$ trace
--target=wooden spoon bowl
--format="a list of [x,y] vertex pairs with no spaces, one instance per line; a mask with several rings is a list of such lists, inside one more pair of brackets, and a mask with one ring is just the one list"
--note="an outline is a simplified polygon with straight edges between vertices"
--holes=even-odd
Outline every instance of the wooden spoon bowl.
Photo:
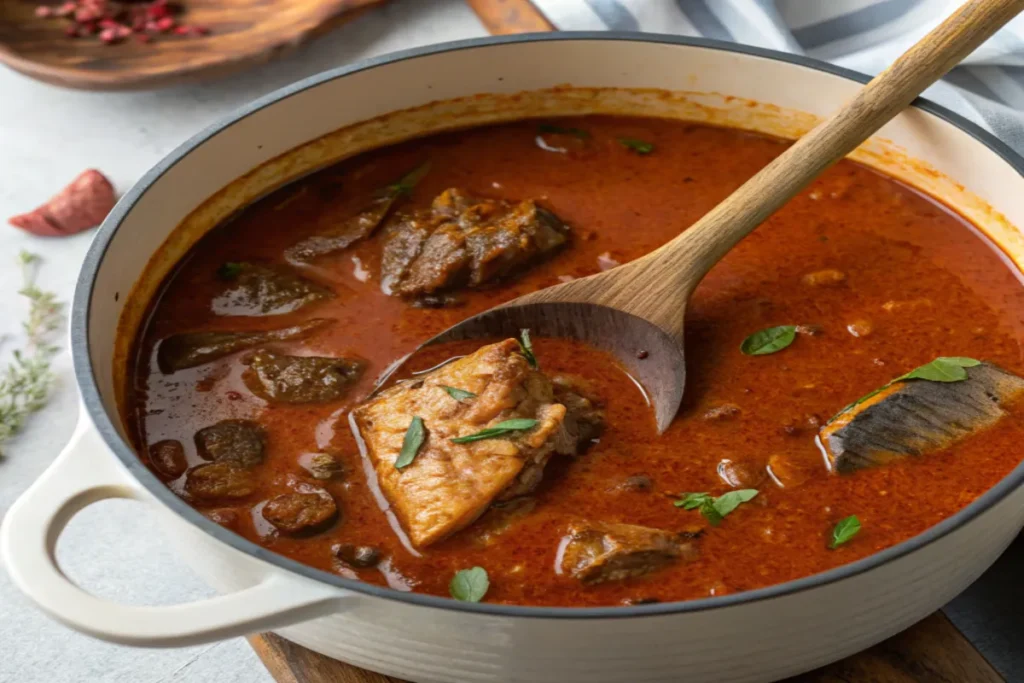
[[383,0],[187,0],[180,22],[208,27],[211,33],[205,36],[155,35],[150,43],[139,43],[133,36],[118,44],[107,45],[96,37],[70,38],[65,35],[68,19],[35,17],[35,9],[39,4],[56,5],[52,2],[39,3],[34,0],[6,0],[0,3],[0,61],[26,75],[55,85],[90,90],[123,90],[159,86],[224,74],[271,60],[352,18],[359,10]]

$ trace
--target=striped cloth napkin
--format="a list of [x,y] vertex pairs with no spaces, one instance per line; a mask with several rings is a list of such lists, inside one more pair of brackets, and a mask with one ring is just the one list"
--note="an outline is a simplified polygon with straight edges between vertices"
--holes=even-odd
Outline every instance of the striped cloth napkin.
[[[960,0],[533,0],[534,5],[560,30],[615,30],[702,36],[806,55],[865,73],[876,74],[955,9]],[[925,92],[925,96],[977,122],[1024,155],[1024,14],[983,45],[945,79]]]

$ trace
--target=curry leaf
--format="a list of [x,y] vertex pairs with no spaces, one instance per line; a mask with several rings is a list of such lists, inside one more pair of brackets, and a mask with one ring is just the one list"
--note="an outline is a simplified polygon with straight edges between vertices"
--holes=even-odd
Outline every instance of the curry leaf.
[[938,382],[955,382],[967,379],[967,373],[965,368],[979,366],[980,361],[964,357],[940,357],[927,364],[923,365],[900,377],[896,381],[911,379],[920,379]]
[[674,502],[674,506],[689,510],[697,509],[708,521],[713,526],[717,526],[725,517],[736,509],[740,504],[751,501],[758,493],[754,488],[730,491],[717,497],[712,496],[705,492],[686,493]]
[[754,489],[743,489],[730,491],[716,498],[713,504],[716,511],[723,517],[727,515],[737,508],[740,504],[748,502],[758,495],[758,491]]
[[430,162],[426,162],[413,169],[393,183],[389,185],[381,192],[384,196],[391,197],[396,197],[410,193],[430,169]]
[[225,262],[217,271],[217,276],[223,280],[234,280],[241,273],[244,268],[243,264],[238,262]]
[[401,469],[412,463],[422,445],[425,438],[425,430],[423,421],[419,416],[414,416],[406,432],[400,453],[394,464],[397,469]]
[[833,529],[829,548],[834,549],[852,539],[861,529],[861,524],[859,518],[854,514],[839,521]]
[[440,385],[452,398],[458,401],[475,398],[477,394],[461,389],[445,385]]
[[477,566],[472,568],[458,571],[449,584],[449,591],[452,597],[460,601],[473,602],[479,602],[486,594],[489,588],[489,579],[486,570],[481,567]]
[[454,443],[468,443],[487,439],[496,438],[517,431],[522,431],[531,429],[539,423],[536,419],[516,418],[501,422],[473,434],[450,439]]
[[537,127],[540,134],[560,134],[569,135],[581,139],[589,139],[591,136],[589,132],[580,128],[570,127],[565,127],[549,124],[542,124]]
[[796,325],[783,325],[758,331],[744,339],[740,347],[741,352],[747,355],[765,355],[775,353],[786,348],[794,341],[796,334]]
[[631,138],[618,138],[618,141],[624,146],[641,155],[645,155],[651,153],[654,149],[654,144],[642,140]]
[[708,501],[713,500],[709,493],[703,492],[693,492],[683,494],[682,497],[674,502],[675,507],[681,507],[687,510],[691,510],[699,507]]
[[531,366],[536,369],[539,365],[533,350],[529,329],[521,329],[520,333],[520,337],[518,340],[521,352]]

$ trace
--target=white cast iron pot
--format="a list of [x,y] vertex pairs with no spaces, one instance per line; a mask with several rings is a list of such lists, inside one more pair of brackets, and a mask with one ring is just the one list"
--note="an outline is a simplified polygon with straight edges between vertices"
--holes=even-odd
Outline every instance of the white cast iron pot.
[[[795,136],[849,97],[866,78],[812,60],[705,40],[607,34],[573,34],[468,41],[376,59],[307,80],[264,98],[190,140],[152,170],[124,197],[101,228],[86,260],[74,301],[72,339],[76,373],[83,398],[82,418],[73,440],[48,471],[11,507],[0,533],[0,551],[15,583],[47,612],[76,630],[110,641],[143,646],[182,646],[268,630],[331,657],[412,681],[632,682],[651,681],[766,681],[805,671],[861,650],[913,624],[957,595],[994,561],[1024,525],[1024,465],[960,513],[896,547],[820,575],[755,591],[682,603],[610,608],[535,608],[463,603],[358,583],[276,555],[214,524],[186,505],[144,467],[126,441],[116,405],[125,370],[117,326],[130,333],[142,318],[144,302],[175,262],[200,235],[232,211],[286,181],[360,150],[432,131],[506,119],[567,113],[616,112],[684,118]],[[889,125],[854,157],[926,189],[975,222],[1017,263],[1024,262],[1024,239],[1012,225],[1024,225],[1024,162],[991,136],[946,110],[922,101]],[[91,596],[67,580],[54,561],[55,541],[70,518],[93,501],[117,497],[142,500],[157,508],[166,532],[187,562],[223,595],[213,599],[177,606],[126,606]]]

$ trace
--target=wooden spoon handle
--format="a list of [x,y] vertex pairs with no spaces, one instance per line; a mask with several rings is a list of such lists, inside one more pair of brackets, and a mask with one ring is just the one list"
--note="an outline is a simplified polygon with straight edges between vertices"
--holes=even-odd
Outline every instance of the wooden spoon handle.
[[704,276],[728,251],[828,167],[846,155],[911,103],[913,99],[1024,9],[1024,0],[970,0],[874,79],[833,116],[810,131],[677,238],[652,253],[625,266],[569,285],[579,284],[557,298],[583,299],[612,306],[650,320],[681,339],[683,312],[692,291]]

